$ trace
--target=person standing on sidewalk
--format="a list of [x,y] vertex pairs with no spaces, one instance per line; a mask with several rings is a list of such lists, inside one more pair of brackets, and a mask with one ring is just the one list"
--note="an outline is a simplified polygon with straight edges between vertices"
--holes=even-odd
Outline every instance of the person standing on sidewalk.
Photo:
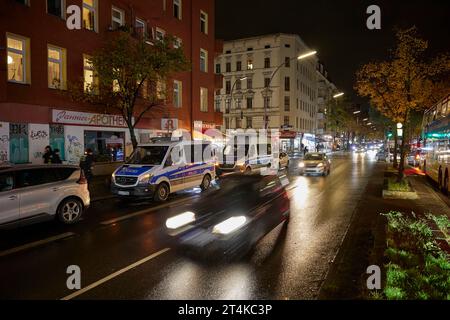
[[53,163],[53,154],[54,156],[51,146],[46,146],[45,149],[45,151],[42,157],[44,160],[44,164],[48,164]]
[[54,149],[53,154],[53,159],[52,163],[58,164],[62,164],[62,161],[60,157],[60,150],[58,149]]
[[85,152],[85,154],[80,160],[80,167],[88,183],[88,187],[93,177],[92,171],[92,167],[94,163],[93,151],[89,148],[87,148]]

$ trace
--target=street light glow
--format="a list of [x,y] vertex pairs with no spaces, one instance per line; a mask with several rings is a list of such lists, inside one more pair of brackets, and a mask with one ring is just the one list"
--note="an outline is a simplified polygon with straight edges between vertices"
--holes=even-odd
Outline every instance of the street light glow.
[[12,57],[8,55],[7,58],[7,62],[8,64],[12,64],[13,62],[13,58]]
[[357,114],[361,112],[359,109],[358,111],[354,111],[353,114]]
[[368,125],[369,126],[373,123],[370,122],[366,124]]
[[242,81],[247,79],[247,76],[243,77],[238,80]]
[[369,118],[365,118],[361,121],[367,121],[368,119]]
[[336,94],[332,97],[334,98],[337,98],[344,95],[344,94],[342,91],[341,93]]
[[297,59],[300,60],[305,58],[316,54],[318,52],[316,51],[312,51],[307,53],[306,53],[298,56]]

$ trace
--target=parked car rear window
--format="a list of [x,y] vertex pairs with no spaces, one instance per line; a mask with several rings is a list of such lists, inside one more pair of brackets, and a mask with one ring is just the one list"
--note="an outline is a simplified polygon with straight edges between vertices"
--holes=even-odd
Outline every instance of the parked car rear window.
[[73,172],[78,169],[75,168],[57,168],[55,171],[55,172],[57,175],[57,179],[61,181],[68,179],[73,173]]
[[39,185],[59,181],[58,176],[59,175],[55,174],[56,169],[46,168],[35,169],[21,170],[17,172],[17,187],[19,188]]

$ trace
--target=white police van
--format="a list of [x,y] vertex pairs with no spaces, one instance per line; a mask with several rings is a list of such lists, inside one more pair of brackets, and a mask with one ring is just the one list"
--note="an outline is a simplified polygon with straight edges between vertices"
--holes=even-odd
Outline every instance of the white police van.
[[197,141],[174,141],[170,138],[156,140],[149,144],[140,144],[127,161],[112,174],[111,185],[111,190],[114,195],[125,198],[152,198],[157,201],[166,201],[170,193],[199,186],[202,190],[208,189],[213,179],[215,179],[215,170],[211,144],[209,142]]

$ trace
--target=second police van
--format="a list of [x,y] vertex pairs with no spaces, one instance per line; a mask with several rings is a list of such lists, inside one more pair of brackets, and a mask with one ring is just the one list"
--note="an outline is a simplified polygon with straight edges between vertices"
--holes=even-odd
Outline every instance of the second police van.
[[170,138],[155,139],[153,143],[139,145],[129,158],[124,164],[113,172],[111,182],[111,190],[114,195],[124,198],[131,198],[135,197],[146,198],[152,198],[157,201],[166,201],[170,193],[199,186],[203,190],[208,189],[213,179],[215,179],[215,172],[212,147],[209,142],[195,141],[174,141]]

